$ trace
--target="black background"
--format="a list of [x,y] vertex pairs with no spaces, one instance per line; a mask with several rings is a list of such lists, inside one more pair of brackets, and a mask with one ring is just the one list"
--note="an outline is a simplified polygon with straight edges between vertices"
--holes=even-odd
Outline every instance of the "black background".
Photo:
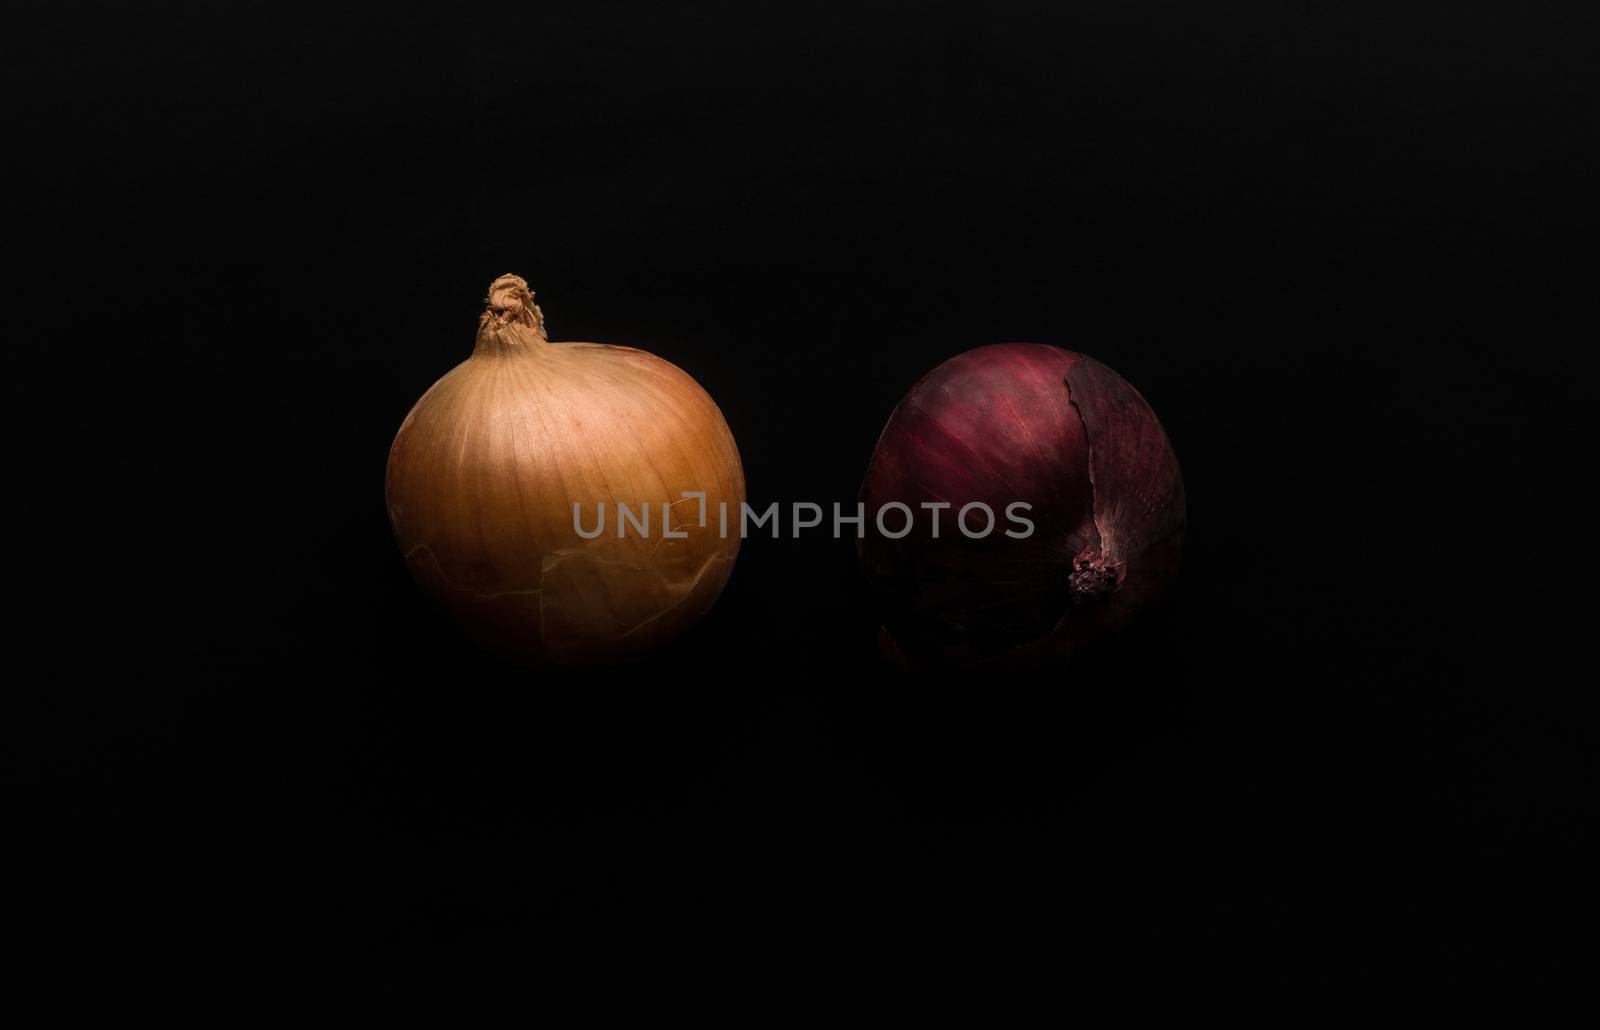
[[[657,5],[608,3],[451,12],[446,5],[178,5],[124,14],[53,4],[8,41],[7,563],[14,599],[4,733],[12,897],[40,948],[198,943],[354,953],[385,945],[507,949],[597,932],[603,939],[797,946],[818,956],[1025,947],[1045,970],[1088,956],[1136,971],[1164,962],[1343,983],[1383,971],[1560,971],[1552,941],[1584,924],[1576,834],[1592,805],[1586,672],[1561,660],[1561,642],[1584,639],[1595,557],[1582,487],[1596,308],[1596,15],[1535,3],[1160,4]],[[535,287],[555,337],[639,345],[689,370],[721,405],[742,451],[752,503],[852,500],[882,421],[917,376],[982,343],[1029,339],[1090,352],[1134,382],[1162,417],[1185,470],[1191,522],[1184,578],[1171,608],[1055,676],[910,678],[882,664],[848,540],[749,540],[716,611],[663,656],[624,669],[529,676],[477,654],[424,604],[393,547],[380,494],[388,443],[415,398],[469,351],[485,285],[507,271]]]

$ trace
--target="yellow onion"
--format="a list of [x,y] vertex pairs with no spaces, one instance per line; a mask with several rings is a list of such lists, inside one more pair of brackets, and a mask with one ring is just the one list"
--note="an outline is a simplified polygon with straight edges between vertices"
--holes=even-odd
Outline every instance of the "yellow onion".
[[[739,545],[738,532],[722,532],[723,504],[734,527],[744,496],[743,473],[735,441],[717,405],[692,378],[669,362],[635,348],[588,343],[552,343],[546,337],[542,313],[523,279],[507,274],[491,284],[472,355],[433,385],[413,407],[393,442],[387,465],[386,500],[397,540],[415,580],[482,642],[530,662],[589,662],[627,658],[667,641],[709,611],[731,573]],[[603,510],[604,531],[592,535]]]

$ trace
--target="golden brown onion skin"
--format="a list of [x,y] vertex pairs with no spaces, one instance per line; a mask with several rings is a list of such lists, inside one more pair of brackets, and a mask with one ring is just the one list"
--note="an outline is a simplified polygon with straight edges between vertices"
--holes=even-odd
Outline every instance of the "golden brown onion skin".
[[[386,500],[395,536],[415,580],[481,642],[529,663],[585,663],[625,659],[662,644],[701,618],[712,606],[731,573],[740,539],[719,533],[719,505],[726,503],[735,528],[745,486],[736,443],[718,407],[692,378],[667,361],[637,349],[588,343],[551,343],[545,338],[542,315],[522,279],[505,275],[492,284],[473,355],[438,381],[415,405],[394,439],[387,465]],[[648,536],[630,523],[619,539],[618,503],[636,515],[649,504]],[[605,532],[586,540],[574,528],[574,503],[580,504],[584,531],[593,532],[601,503],[605,505]],[[671,530],[683,539],[663,537],[663,504],[671,504]],[[698,499],[681,497],[685,491],[706,493],[704,526]]]

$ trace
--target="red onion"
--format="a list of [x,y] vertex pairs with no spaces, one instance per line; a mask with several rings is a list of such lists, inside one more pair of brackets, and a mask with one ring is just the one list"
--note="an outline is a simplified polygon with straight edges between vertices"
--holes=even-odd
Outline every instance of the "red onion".
[[1175,578],[1185,525],[1185,499],[1179,466],[1158,419],[1139,393],[1112,370],[1087,356],[1039,344],[1009,343],[978,348],[950,359],[923,377],[894,410],[877,444],[861,490],[866,516],[859,556],[882,605],[885,652],[910,664],[1059,655],[1119,624],[1158,596]]

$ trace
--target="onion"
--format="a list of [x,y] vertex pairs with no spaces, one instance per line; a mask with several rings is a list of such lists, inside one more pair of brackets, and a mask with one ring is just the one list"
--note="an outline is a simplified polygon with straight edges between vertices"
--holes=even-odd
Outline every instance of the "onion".
[[[1184,489],[1176,459],[1157,417],[1136,390],[1109,368],[1086,356],[1044,345],[1011,343],[977,348],[947,361],[923,377],[893,411],[875,449],[860,494],[867,515],[859,554],[884,616],[881,644],[889,656],[916,667],[939,662],[1057,656],[1121,623],[1160,594],[1175,577],[1185,525]],[[995,528],[985,535],[982,504],[994,514]]]
[[523,279],[508,274],[492,283],[472,355],[433,385],[413,407],[393,442],[387,465],[386,500],[396,538],[415,580],[482,642],[529,662],[589,662],[626,658],[663,643],[694,623],[711,608],[731,573],[740,539],[718,531],[720,504],[738,510],[744,499],[743,475],[736,444],[718,407],[692,378],[665,360],[629,347],[547,341],[542,313]]

